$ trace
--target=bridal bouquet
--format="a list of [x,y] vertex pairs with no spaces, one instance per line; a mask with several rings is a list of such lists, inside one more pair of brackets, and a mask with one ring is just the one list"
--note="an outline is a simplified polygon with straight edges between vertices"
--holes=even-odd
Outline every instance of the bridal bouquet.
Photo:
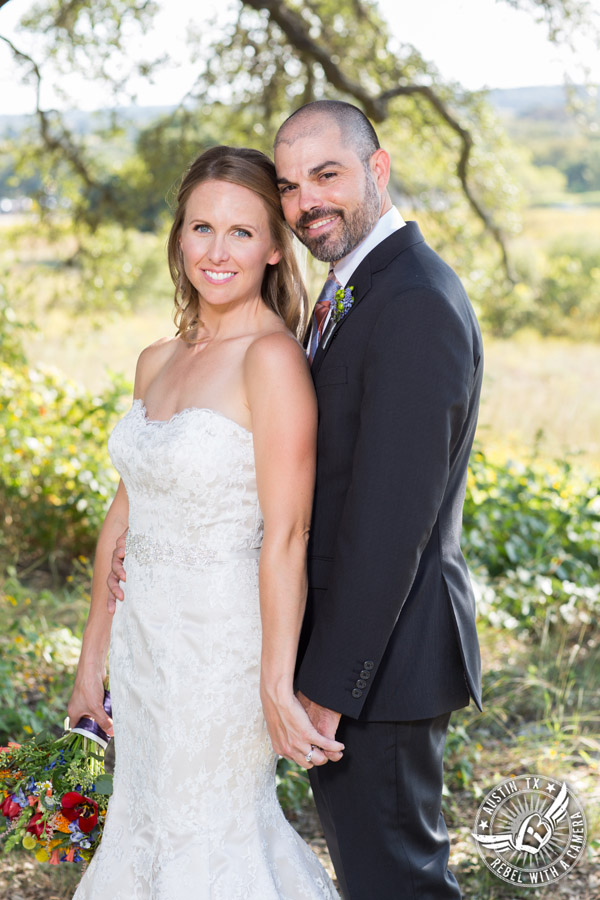
[[[41,734],[21,745],[14,743],[0,749],[0,842],[4,842],[6,852],[22,847],[34,854],[36,860],[54,865],[63,862],[86,862],[90,860],[100,841],[109,796],[112,791],[112,775],[105,772],[104,753],[110,739],[93,720],[84,717],[75,727],[57,740]],[[110,714],[110,693],[105,693],[104,709]]]

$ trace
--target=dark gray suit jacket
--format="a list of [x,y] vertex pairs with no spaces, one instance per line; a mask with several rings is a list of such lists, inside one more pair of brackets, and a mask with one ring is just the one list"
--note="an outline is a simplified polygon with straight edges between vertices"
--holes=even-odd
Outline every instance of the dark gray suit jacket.
[[297,687],[314,701],[354,718],[397,721],[432,717],[468,704],[470,694],[480,706],[480,662],[473,593],[459,543],[468,461],[476,424],[483,365],[481,337],[473,309],[457,276],[424,241],[416,222],[410,222],[379,244],[360,264],[347,283],[353,286],[353,309],[322,338],[312,369],[319,405],[317,476],[309,550],[309,593],[297,668]]

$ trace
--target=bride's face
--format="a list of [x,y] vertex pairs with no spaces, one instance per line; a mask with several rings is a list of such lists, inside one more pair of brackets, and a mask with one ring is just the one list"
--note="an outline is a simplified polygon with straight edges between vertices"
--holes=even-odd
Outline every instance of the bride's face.
[[280,256],[271,236],[267,211],[262,199],[248,188],[222,181],[212,180],[201,183],[193,190],[187,202],[180,238],[185,273],[200,295],[202,303],[221,306],[260,299],[262,283],[266,265],[278,263]]

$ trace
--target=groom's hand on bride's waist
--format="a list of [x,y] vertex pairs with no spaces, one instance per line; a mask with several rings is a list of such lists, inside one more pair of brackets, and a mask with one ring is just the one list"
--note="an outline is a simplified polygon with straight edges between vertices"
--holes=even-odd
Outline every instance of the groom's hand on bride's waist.
[[[341,714],[335,711],[319,705],[305,696],[302,692],[298,691],[296,696],[306,711],[310,720],[313,725],[320,733],[333,740],[335,738],[338,726],[341,718]],[[329,761],[337,762],[342,759],[343,753],[337,752],[322,750],[322,751]]]
[[126,539],[128,528],[119,537],[112,555],[111,564],[111,571],[107,579],[107,584],[109,591],[109,595],[107,601],[107,605],[109,613],[113,614],[116,607],[116,600],[124,601],[124,593],[120,585],[120,581],[125,582],[126,575],[123,563],[125,555]]

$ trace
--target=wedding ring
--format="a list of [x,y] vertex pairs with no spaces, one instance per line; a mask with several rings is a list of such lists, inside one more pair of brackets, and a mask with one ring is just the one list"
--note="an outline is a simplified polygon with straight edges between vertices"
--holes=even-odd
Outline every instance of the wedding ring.
[[309,764],[310,764],[312,759],[312,755],[315,748],[315,746],[311,744],[311,748],[308,754],[305,755],[305,759],[308,765]]

